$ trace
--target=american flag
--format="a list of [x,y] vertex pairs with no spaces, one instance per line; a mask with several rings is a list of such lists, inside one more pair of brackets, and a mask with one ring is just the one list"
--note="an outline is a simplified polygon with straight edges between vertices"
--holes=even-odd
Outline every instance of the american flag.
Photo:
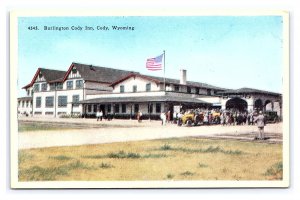
[[146,64],[146,68],[149,70],[153,71],[162,70],[162,59],[164,55],[165,54],[162,54],[154,58],[151,58],[147,59]]

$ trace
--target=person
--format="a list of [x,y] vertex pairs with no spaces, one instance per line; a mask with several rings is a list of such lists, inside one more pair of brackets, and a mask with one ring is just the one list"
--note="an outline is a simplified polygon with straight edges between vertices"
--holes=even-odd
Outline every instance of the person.
[[160,116],[160,117],[162,121],[162,125],[166,125],[166,113],[164,112],[162,112]]
[[225,114],[223,112],[220,116],[220,125],[221,123],[224,127],[225,123]]
[[177,122],[177,112],[175,110],[173,113],[173,123],[176,124]]
[[171,111],[169,109],[166,115],[167,124],[168,123],[170,123],[171,117]]
[[96,115],[97,121],[99,121],[100,117],[100,112],[101,111],[97,110]]
[[102,121],[103,116],[103,112],[104,111],[100,110],[99,117],[100,117],[100,121]]
[[140,111],[138,111],[137,116],[137,118],[138,122],[142,122],[142,118],[141,120],[142,116],[142,112]]
[[180,126],[182,125],[182,119],[183,115],[182,112],[179,112],[177,115],[177,125]]
[[259,132],[258,133],[258,137],[254,138],[257,139],[263,140],[265,139],[264,130],[265,122],[265,118],[262,112],[263,111],[259,111],[259,115],[255,118],[254,122],[256,122],[258,127]]

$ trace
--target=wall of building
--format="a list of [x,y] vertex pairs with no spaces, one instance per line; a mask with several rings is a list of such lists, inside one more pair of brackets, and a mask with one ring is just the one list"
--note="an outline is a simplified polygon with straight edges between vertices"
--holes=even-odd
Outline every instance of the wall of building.
[[94,95],[90,94],[86,96],[86,99],[103,98],[112,97],[134,97],[143,96],[143,97],[147,96],[151,97],[152,96],[160,96],[165,94],[165,92],[163,91],[157,91],[155,92],[144,92],[128,93],[110,93]]
[[[146,115],[148,115],[149,114],[148,109],[148,103],[116,103],[118,104],[119,106],[119,112],[115,112],[114,108],[116,104],[111,103],[109,104],[111,107],[111,112],[108,112],[107,108],[108,106],[108,104],[103,104],[101,105],[105,105],[105,110],[103,110],[105,114],[125,115],[130,115],[130,114],[134,115],[136,114],[134,111],[134,105],[137,104],[139,105],[139,111]],[[153,109],[151,114],[155,115],[159,115],[161,112],[162,111],[164,111],[165,107],[164,103],[158,102],[157,103],[153,103]],[[97,111],[98,110],[94,110],[94,105],[97,105],[97,109],[99,109],[101,104],[88,104],[91,106],[91,110],[89,113],[88,106],[87,104],[86,107],[86,114],[91,115],[95,115]],[[160,112],[156,112],[156,108],[157,104],[160,104],[161,109],[160,110]],[[122,104],[124,104],[126,107],[126,112],[122,112]]]
[[146,84],[151,83],[151,91],[160,91],[160,85],[155,83],[154,81],[150,81],[145,79],[143,79],[139,77],[132,77],[114,86],[113,93],[120,93],[120,86],[123,85],[124,85],[125,89],[124,93],[133,93],[133,86],[136,85],[137,87],[137,92],[145,92],[146,90]]
[[28,100],[19,100],[18,103],[18,114],[21,115],[32,115],[32,102]]
[[[279,104],[280,99],[279,97],[273,96],[266,94],[250,94],[252,95],[241,96],[240,98],[247,102],[247,111],[250,112],[254,111],[255,107],[255,101],[260,100],[262,101],[262,105],[264,106],[264,110],[270,110],[277,111],[277,112],[279,116],[281,111],[280,106],[280,102]],[[222,109],[226,109],[226,104],[230,99],[234,98],[234,96],[231,98],[221,98],[221,101]],[[235,95],[238,97],[239,97],[239,95]],[[266,103],[269,102],[270,100],[270,103]]]
[[[57,116],[65,114],[69,115],[72,111],[72,107],[73,95],[79,95],[79,100],[83,100],[83,89],[77,89],[72,90],[62,90],[56,91],[40,92],[34,93],[33,100],[33,107],[34,105],[33,111],[33,115],[36,116],[41,116],[41,115],[50,117]],[[58,107],[58,97],[61,96],[67,96],[67,102],[68,102],[66,107]],[[53,96],[54,98],[54,103],[53,107],[46,107],[46,97],[50,97],[48,96]],[[73,107],[73,113],[81,113],[82,111],[82,106],[80,105],[77,107]],[[41,97],[41,107],[37,108],[36,105],[36,99],[37,97]]]

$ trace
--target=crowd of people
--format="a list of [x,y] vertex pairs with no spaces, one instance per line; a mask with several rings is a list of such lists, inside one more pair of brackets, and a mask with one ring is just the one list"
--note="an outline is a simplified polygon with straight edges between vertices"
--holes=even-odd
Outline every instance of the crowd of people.
[[184,115],[193,113],[198,116],[199,116],[200,120],[200,124],[201,123],[205,125],[220,124],[225,126],[226,125],[254,125],[255,121],[255,116],[259,115],[258,114],[257,112],[242,112],[234,110],[220,110],[210,109],[212,110],[206,109],[193,109],[195,110],[190,110],[178,112],[179,113],[175,112],[173,114],[173,121],[177,123],[177,121],[181,119]]

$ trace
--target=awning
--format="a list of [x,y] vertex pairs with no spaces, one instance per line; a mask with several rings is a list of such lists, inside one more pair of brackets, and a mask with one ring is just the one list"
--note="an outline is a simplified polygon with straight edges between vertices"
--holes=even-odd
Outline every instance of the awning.
[[79,103],[84,104],[92,104],[111,103],[134,103],[153,102],[171,102],[184,103],[188,103],[203,104],[210,105],[212,104],[195,98],[182,97],[174,96],[146,96],[148,97],[143,96],[137,97],[109,97],[97,98],[80,101]]

